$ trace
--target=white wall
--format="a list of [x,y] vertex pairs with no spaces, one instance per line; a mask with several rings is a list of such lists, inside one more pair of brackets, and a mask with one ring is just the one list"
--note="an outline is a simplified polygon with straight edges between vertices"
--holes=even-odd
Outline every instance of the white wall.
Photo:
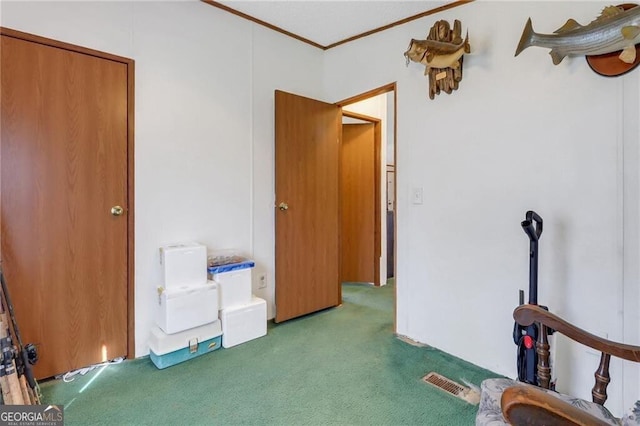
[[135,294],[135,355],[148,354],[147,339],[154,315],[155,290],[160,278],[158,247],[162,245],[182,241],[198,241],[213,249],[235,248],[256,258],[256,272],[267,272],[269,287],[255,292],[269,299],[269,314],[273,316],[274,237],[273,232],[273,91],[277,88],[319,98],[322,85],[322,51],[273,32],[200,2],[3,2],[1,6],[1,22],[3,26],[135,59]]
[[274,91],[278,89],[323,101],[322,94],[321,74],[323,67],[323,56],[320,50],[260,26],[253,26],[253,65],[252,69],[253,117],[253,152],[252,221],[253,225],[252,234],[253,256],[256,262],[253,281],[258,274],[266,271],[268,284],[266,290],[259,290],[254,282],[254,294],[267,300],[269,318],[275,317],[275,215],[274,136],[275,132]]
[[[623,96],[624,117],[623,136],[623,199],[624,203],[623,218],[623,270],[624,282],[623,313],[624,341],[636,345],[640,344],[640,230],[637,222],[640,217],[640,154],[640,81],[637,75],[630,74],[624,77]],[[624,394],[627,398],[626,406],[630,405],[633,394],[637,396],[640,385],[640,368],[636,363],[626,362],[623,367]]]
[[[545,220],[540,246],[539,302],[586,329],[619,341],[629,338],[638,343],[638,271],[624,261],[637,262],[638,153],[637,71],[623,78],[604,78],[591,71],[583,58],[568,59],[554,67],[546,49],[531,47],[514,59],[514,52],[527,18],[531,16],[535,30],[550,34],[570,18],[587,23],[598,15],[604,3],[582,2],[475,2],[326,51],[324,80],[328,97],[336,101],[397,80],[397,221],[397,332],[508,376],[515,377],[515,348],[511,336],[518,289],[528,289],[528,239],[519,225],[526,211],[534,208]],[[472,53],[465,58],[463,79],[458,91],[429,100],[423,66],[413,63],[406,67],[403,55],[411,38],[421,38],[438,19],[461,20],[464,30],[469,29]],[[570,346],[564,355],[558,355],[560,389],[589,398],[598,359],[578,346]],[[640,397],[637,382],[623,381],[620,363],[612,363],[608,407],[617,413]],[[424,187],[424,205],[410,204],[410,189]],[[636,152],[631,156],[622,155],[625,147]],[[623,274],[625,264],[636,278]],[[635,88],[626,96],[628,84]]]
[[386,135],[387,139],[386,150],[386,165],[395,165],[395,125],[391,125],[395,120],[395,94],[392,92],[387,92],[387,113],[386,122],[388,123]]

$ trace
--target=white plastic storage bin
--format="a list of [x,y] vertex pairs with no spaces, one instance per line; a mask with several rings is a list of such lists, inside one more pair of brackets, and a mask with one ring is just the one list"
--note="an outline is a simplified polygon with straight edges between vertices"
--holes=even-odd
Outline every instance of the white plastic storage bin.
[[164,246],[160,248],[160,262],[162,266],[163,282],[163,288],[169,288],[188,285],[197,285],[206,283],[207,279],[207,246],[196,243],[184,243],[174,245]]
[[223,334],[222,341],[222,347],[227,348],[232,347],[260,337],[266,335],[267,331],[267,313],[266,300],[253,296],[249,304],[242,306],[223,309],[220,313]]
[[158,287],[158,306],[157,325],[166,333],[171,334],[210,323],[218,319],[218,314],[219,304],[217,283],[211,281],[206,281],[206,284],[186,286],[175,288]]
[[224,309],[251,304],[252,292],[252,269],[255,265],[253,261],[245,261],[243,262],[213,267],[208,267],[208,277],[218,283],[220,309]]
[[161,369],[177,364],[221,348],[221,337],[222,333],[220,320],[217,320],[212,323],[173,334],[167,334],[157,327],[153,327],[149,341],[150,357],[155,366]]

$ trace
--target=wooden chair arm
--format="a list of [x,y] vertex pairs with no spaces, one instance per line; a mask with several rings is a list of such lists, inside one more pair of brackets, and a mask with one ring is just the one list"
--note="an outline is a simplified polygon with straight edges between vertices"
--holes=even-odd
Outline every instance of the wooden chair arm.
[[513,316],[516,322],[523,326],[528,326],[536,322],[540,323],[550,328],[559,332],[575,341],[604,353],[612,355],[630,361],[640,362],[640,346],[636,346],[614,342],[594,335],[583,330],[571,324],[559,317],[536,305],[522,305],[515,309]]
[[524,425],[544,425],[548,426],[563,425],[581,425],[597,426],[609,424],[576,407],[541,390],[532,386],[516,385],[504,390],[501,398],[502,414],[509,424],[517,426]]

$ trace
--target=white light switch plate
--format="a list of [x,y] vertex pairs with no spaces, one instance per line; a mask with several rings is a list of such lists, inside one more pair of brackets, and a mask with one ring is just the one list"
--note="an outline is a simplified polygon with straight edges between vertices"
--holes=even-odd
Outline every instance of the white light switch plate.
[[421,187],[414,187],[412,190],[412,194],[411,199],[412,197],[412,203],[418,205],[423,204],[423,188]]

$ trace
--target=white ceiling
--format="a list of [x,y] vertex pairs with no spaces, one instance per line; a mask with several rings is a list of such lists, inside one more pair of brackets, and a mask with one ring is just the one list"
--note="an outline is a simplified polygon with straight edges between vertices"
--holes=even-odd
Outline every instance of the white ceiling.
[[348,38],[433,9],[452,2],[430,0],[396,1],[374,0],[365,1],[343,0],[311,0],[263,1],[232,0],[217,2],[226,6],[324,46],[341,41]]

